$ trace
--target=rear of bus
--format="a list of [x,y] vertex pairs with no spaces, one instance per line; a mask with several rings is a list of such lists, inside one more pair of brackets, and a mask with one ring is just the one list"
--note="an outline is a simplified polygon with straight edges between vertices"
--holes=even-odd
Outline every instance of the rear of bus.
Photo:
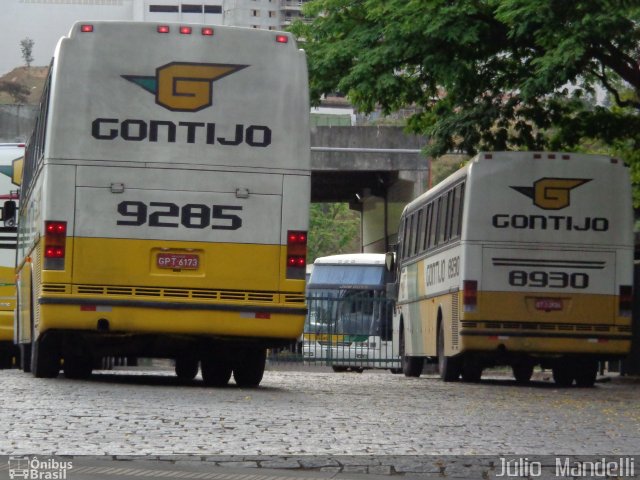
[[[69,37],[60,41],[53,61],[41,173],[25,186],[30,203],[22,211],[26,249],[22,252],[20,328],[24,339],[29,331],[28,286],[32,284],[35,337],[52,333],[58,353],[86,355],[87,347],[102,354],[180,358],[190,352],[196,360],[214,349],[229,357],[248,344],[260,349],[289,343],[301,334],[306,310],[304,293],[310,176],[307,73],[305,56],[289,34],[218,26],[141,23],[97,22],[74,25]],[[38,158],[31,159],[32,173],[38,170]],[[37,150],[37,134],[27,148]]]
[[15,220],[15,208],[17,197],[17,185],[13,183],[13,165],[24,157],[24,144],[12,143],[0,144],[0,204],[1,208],[0,223],[0,368],[9,368],[13,366],[18,353],[17,348],[14,344],[13,328],[16,292],[15,285],[16,233]]
[[463,296],[464,311],[461,315],[460,349],[480,367],[498,363],[512,364],[516,376],[526,377],[534,364],[552,368],[557,383],[592,385],[596,373],[597,361],[622,357],[629,351],[631,338],[631,304],[633,261],[633,222],[629,173],[623,162],[606,156],[554,153],[482,153],[471,161],[466,189],[465,221],[462,234],[464,256],[462,260]]

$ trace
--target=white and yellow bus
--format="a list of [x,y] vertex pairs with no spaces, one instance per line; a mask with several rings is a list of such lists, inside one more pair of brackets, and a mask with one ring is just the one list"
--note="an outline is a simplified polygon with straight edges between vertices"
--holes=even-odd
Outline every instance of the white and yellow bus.
[[193,379],[200,368],[205,384],[226,386],[232,375],[239,386],[257,386],[262,379],[266,348],[289,344],[301,335],[306,311],[305,292],[306,242],[310,193],[309,111],[306,57],[288,33],[216,26],[122,22],[77,23],[57,45],[32,138],[28,141],[19,216],[17,333],[22,350],[31,350],[31,370],[36,377],[57,377],[62,364],[66,377],[86,378],[96,357],[119,356],[175,358],[178,378]]
[[499,152],[478,154],[457,172],[406,206],[401,219],[397,256],[398,296],[394,319],[394,345],[400,353],[404,374],[419,377],[425,359],[438,361],[440,376],[445,380],[479,381],[485,367],[508,364],[518,382],[528,382],[536,365],[551,369],[557,385],[593,386],[599,361],[623,357],[630,350],[633,255],[633,221],[629,173],[622,161],[605,156],[542,152]]
[[21,165],[24,155],[24,144],[14,143],[1,143],[0,148],[0,202],[1,208],[0,223],[0,368],[12,368],[18,358],[18,350],[14,343],[14,315],[16,294],[15,277],[16,240],[16,210],[18,195],[18,185],[14,176],[14,172],[20,172],[20,168],[15,165]]

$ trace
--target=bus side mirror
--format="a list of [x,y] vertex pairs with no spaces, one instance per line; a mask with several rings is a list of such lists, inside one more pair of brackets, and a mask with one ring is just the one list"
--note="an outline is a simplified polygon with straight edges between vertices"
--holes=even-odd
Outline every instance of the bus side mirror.
[[17,210],[17,206],[15,201],[10,200],[4,202],[1,212],[1,216],[0,220],[2,220],[6,226],[14,226],[16,217]]
[[385,265],[388,272],[393,272],[395,269],[395,253],[393,252],[387,252],[385,256]]
[[396,283],[387,283],[386,286],[386,298],[391,301],[397,301],[397,287]]

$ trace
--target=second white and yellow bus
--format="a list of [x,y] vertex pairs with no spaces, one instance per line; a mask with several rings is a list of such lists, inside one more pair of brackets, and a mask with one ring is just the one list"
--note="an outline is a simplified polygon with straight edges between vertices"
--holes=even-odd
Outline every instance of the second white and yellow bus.
[[591,386],[596,378],[599,361],[623,357],[630,350],[633,264],[633,220],[629,172],[622,161],[605,156],[546,152],[497,152],[478,154],[460,170],[406,206],[401,219],[397,257],[397,305],[394,316],[394,342],[401,355],[405,375],[419,376],[425,359],[438,361],[440,376],[447,382],[461,377],[468,381],[480,380],[483,369],[495,365],[510,365],[518,382],[529,382],[536,364],[551,369],[557,385]]
[[19,143],[2,143],[0,147],[0,205],[2,205],[0,219],[0,358],[0,368],[9,368],[15,365],[19,352],[14,342],[14,314],[16,302],[15,264],[16,254],[16,212],[18,197],[18,181],[13,174],[18,174],[23,161],[25,146]]
[[289,344],[301,335],[306,311],[305,293],[306,239],[310,193],[309,110],[306,58],[288,33],[218,26],[124,22],[80,22],[57,44],[34,133],[27,145],[19,223],[17,336],[22,349],[31,352],[31,369],[36,377],[56,377],[62,364],[66,377],[87,377],[97,357],[118,356],[175,358],[177,375],[185,380],[196,377],[199,366],[206,385],[226,385],[232,375],[239,386],[258,386],[263,376],[266,348]]

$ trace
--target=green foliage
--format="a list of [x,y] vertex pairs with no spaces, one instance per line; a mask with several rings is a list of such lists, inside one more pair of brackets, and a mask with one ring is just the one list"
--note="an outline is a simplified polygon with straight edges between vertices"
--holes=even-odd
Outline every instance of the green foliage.
[[[454,2],[446,0],[313,0],[307,4],[305,14],[315,18],[311,24],[296,23],[291,30],[303,40],[309,59],[312,99],[317,102],[323,93],[338,92],[346,94],[356,107],[366,113],[379,108],[385,113],[413,105],[419,110],[408,122],[408,129],[429,136],[428,154],[436,156],[455,151],[473,154],[480,150],[536,149],[576,149],[586,138],[610,146],[622,145],[627,149],[638,142],[640,77],[640,3],[622,0],[461,0]],[[594,107],[593,98],[598,87],[609,92],[618,109]],[[622,88],[630,89],[633,95],[623,98]]]
[[20,83],[7,81],[0,81],[0,92],[4,92],[11,96],[14,102],[18,104],[22,104],[26,103],[30,94],[31,93],[29,89]]
[[308,249],[307,262],[312,263],[316,258],[334,254],[360,252],[360,218],[358,213],[350,210],[347,203],[316,203],[311,205],[310,214],[310,222],[308,240]]

